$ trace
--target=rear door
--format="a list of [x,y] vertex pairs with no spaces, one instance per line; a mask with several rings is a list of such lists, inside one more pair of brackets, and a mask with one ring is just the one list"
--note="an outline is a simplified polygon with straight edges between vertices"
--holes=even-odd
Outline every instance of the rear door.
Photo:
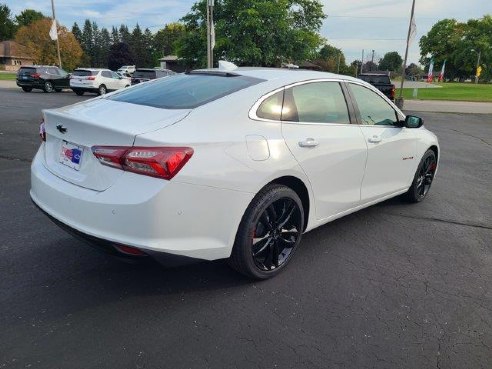
[[368,156],[365,175],[362,183],[361,196],[362,202],[368,202],[391,194],[406,188],[410,185],[415,165],[416,140],[411,130],[399,126],[398,121],[402,119],[394,108],[382,97],[377,93],[369,88],[360,84],[348,83],[355,104],[360,128],[368,145]]
[[338,81],[321,81],[300,84],[286,89],[282,111],[282,130],[283,136],[290,150],[308,177],[314,193],[317,219],[322,220],[360,205],[360,192],[365,166],[367,154],[367,145],[360,129],[357,125],[351,124],[351,118],[342,86]]

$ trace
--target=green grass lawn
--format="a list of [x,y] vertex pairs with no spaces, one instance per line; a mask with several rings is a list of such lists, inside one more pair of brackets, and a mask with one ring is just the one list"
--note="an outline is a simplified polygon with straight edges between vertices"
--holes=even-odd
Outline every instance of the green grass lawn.
[[0,80],[15,80],[16,78],[16,74],[14,73],[0,73]]
[[[471,83],[440,83],[441,88],[419,88],[416,99],[425,100],[441,100],[464,101],[492,102],[492,84],[480,84],[476,85]],[[415,99],[413,96],[413,88],[403,88],[403,97],[406,99]],[[396,96],[399,96],[399,89],[397,89]]]

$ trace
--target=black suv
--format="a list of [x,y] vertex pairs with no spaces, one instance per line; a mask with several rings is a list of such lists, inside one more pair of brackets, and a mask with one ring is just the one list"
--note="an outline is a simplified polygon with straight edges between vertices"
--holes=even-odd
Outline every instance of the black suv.
[[138,68],[133,74],[131,80],[131,84],[133,85],[150,80],[168,76],[176,74],[176,73],[172,71],[167,69],[151,68]]
[[34,89],[40,89],[47,93],[54,92],[52,91],[60,92],[64,88],[70,88],[70,75],[65,71],[55,66],[26,66],[20,68],[17,74],[16,81],[18,86],[22,88],[26,92],[30,92]]

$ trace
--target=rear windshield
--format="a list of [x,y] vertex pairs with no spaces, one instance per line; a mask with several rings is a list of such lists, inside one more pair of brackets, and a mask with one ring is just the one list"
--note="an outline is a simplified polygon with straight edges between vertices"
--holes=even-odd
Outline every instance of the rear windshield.
[[391,84],[390,79],[388,76],[384,75],[360,75],[359,78],[362,79],[362,80],[372,84]]
[[216,74],[192,73],[188,74],[179,74],[166,78],[158,79],[151,83],[142,84],[127,90],[123,90],[107,98],[112,100],[166,109],[192,109],[256,84],[265,80],[238,75],[230,76]]
[[141,70],[137,70],[133,75],[134,78],[146,78],[151,79],[156,77],[156,71],[149,71]]
[[97,72],[95,71],[86,70],[76,69],[78,70],[74,70],[73,75],[76,76],[91,76],[97,74]]
[[29,68],[21,67],[19,71],[18,70],[18,74],[31,74],[36,72],[36,68]]

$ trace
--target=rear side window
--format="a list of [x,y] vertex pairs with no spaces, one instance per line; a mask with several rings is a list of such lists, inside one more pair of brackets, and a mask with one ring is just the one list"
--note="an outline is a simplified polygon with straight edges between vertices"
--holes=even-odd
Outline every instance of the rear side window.
[[204,73],[192,73],[188,74],[181,74],[156,80],[155,82],[142,84],[127,90],[123,90],[107,98],[117,101],[166,109],[192,109],[256,84],[265,80],[238,75],[229,76],[220,74]]
[[280,121],[281,117],[283,101],[284,91],[282,90],[265,99],[260,105],[257,110],[256,114],[258,118],[273,120]]
[[347,105],[339,82],[314,82],[295,86],[287,90],[286,89],[283,109],[282,120],[289,121],[317,123],[327,123],[350,124],[350,120]]
[[112,78],[112,75],[110,71],[102,71],[101,75],[104,77],[108,78]]
[[74,77],[75,76],[90,76],[94,75],[95,71],[85,70],[78,69],[73,72]]

